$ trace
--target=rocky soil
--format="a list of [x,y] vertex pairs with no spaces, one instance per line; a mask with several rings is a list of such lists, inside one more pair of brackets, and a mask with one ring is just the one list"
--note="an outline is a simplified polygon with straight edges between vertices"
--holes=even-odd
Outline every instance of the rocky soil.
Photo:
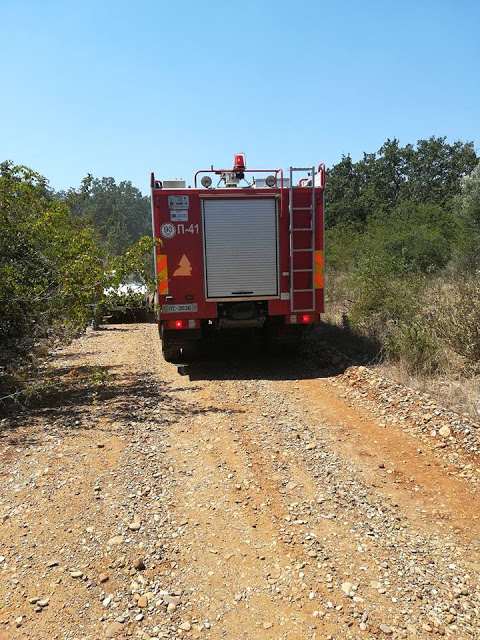
[[163,361],[154,325],[116,325],[88,334],[57,354],[50,367],[62,384],[49,392],[36,409],[0,422],[0,639],[184,638],[287,639],[480,638],[479,426],[437,405],[432,399],[395,384],[363,367],[350,366],[337,357],[335,367],[325,344],[290,360],[221,354],[188,369],[185,376]]

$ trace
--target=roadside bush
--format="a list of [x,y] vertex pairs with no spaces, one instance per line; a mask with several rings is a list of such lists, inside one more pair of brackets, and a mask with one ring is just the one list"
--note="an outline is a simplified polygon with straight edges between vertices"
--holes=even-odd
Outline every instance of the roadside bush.
[[350,319],[352,326],[374,338],[381,338],[383,343],[391,328],[412,314],[415,309],[416,296],[412,286],[412,281],[407,274],[399,275],[401,268],[394,258],[382,256],[370,256],[365,259],[363,264],[352,279],[352,293],[353,303],[350,310]]
[[388,338],[385,347],[386,353],[391,360],[403,363],[407,371],[413,373],[432,373],[438,371],[441,365],[441,355],[439,351],[437,337],[432,329],[431,324],[421,313],[397,326]]
[[351,272],[357,268],[360,261],[364,255],[365,245],[365,237],[363,234],[364,228],[358,224],[339,223],[334,227],[326,230],[325,240],[326,250],[328,257],[327,267],[330,272],[337,273],[344,273]]
[[339,223],[334,227],[326,230],[325,242],[326,250],[326,270],[325,275],[326,315],[334,322],[338,321],[343,315],[348,314],[349,307],[352,301],[352,274],[355,274],[359,263],[363,256],[362,244],[363,240],[361,227],[356,224]]
[[347,322],[350,329],[372,342],[381,344],[381,357],[403,362],[408,371],[431,372],[439,368],[441,359],[438,349],[438,338],[432,326],[431,312],[426,296],[431,279],[445,267],[451,259],[455,238],[452,228],[453,212],[438,205],[403,202],[388,213],[380,211],[369,218],[363,228],[353,224],[339,224],[327,231],[327,265],[333,265],[333,277],[330,282],[327,274],[327,300],[333,300],[337,311],[343,305],[345,312],[343,323]]
[[480,370],[480,296],[478,280],[480,261],[480,166],[472,143],[447,143],[445,138],[433,137],[413,145],[400,146],[398,140],[388,140],[377,153],[365,155],[357,164],[348,155],[327,172],[326,290],[327,316],[345,328],[346,339],[354,333],[379,346],[381,357],[402,362],[406,370],[427,373],[441,371],[470,372]]
[[43,177],[27,168],[3,162],[0,170],[0,370],[25,358],[39,341],[49,337],[60,331],[74,331],[86,325],[92,313],[87,305],[93,301],[102,285],[102,268],[91,226],[73,217],[67,204],[52,199],[47,188],[47,182]]
[[455,353],[463,359],[466,369],[472,372],[480,372],[480,270],[477,273],[462,281],[454,280],[445,285],[437,297],[437,310],[434,321],[434,326],[438,340],[444,342]]
[[434,273],[447,265],[451,257],[454,240],[454,234],[452,233],[453,217],[451,212],[438,205],[405,202],[397,207],[388,215],[377,215],[368,220],[363,244],[365,251],[374,256],[381,257],[390,264],[397,267],[397,272]]
[[459,274],[467,270],[471,273],[480,267],[480,255],[479,251],[480,241],[480,164],[467,176],[463,177],[460,183],[460,193],[454,198],[454,208],[456,215],[456,243],[452,267]]
[[353,280],[352,293],[353,300],[348,317],[349,327],[359,334],[382,345],[380,357],[397,361],[401,360],[408,370],[430,372],[438,367],[437,338],[431,326],[431,321],[424,305],[424,296],[427,280],[423,275],[409,271],[403,262],[390,256],[372,256],[365,261]]

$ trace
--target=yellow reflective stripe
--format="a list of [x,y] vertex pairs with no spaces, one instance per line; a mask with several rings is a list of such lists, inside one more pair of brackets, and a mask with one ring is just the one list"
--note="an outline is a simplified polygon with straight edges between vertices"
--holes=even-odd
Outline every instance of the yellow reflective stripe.
[[168,294],[168,276],[167,255],[157,255],[157,270],[158,290],[159,294],[164,295]]
[[315,250],[315,289],[324,288],[323,267],[323,250]]

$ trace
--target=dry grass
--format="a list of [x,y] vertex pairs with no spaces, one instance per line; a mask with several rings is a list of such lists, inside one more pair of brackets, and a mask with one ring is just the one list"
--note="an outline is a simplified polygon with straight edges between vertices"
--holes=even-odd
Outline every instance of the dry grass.
[[327,273],[326,278],[326,305],[327,312],[322,316],[326,323],[340,325],[342,320],[342,316],[349,312],[352,302],[347,299],[348,281],[347,275],[333,271]]
[[480,376],[471,377],[435,376],[416,375],[411,373],[406,365],[401,362],[390,363],[386,362],[375,366],[377,373],[394,381],[429,395],[436,400],[438,404],[470,418],[476,422],[480,422]]
[[[364,354],[366,361],[377,368],[379,374],[432,396],[440,404],[461,414],[467,415],[476,422],[480,420],[480,369],[479,365],[480,335],[480,291],[479,278],[470,276],[461,280],[445,276],[430,278],[421,292],[420,311],[416,311],[416,325],[429,336],[427,359],[421,368],[418,364],[419,360],[413,357],[418,350],[422,354],[423,342],[415,343],[415,335],[405,333],[405,326],[399,323],[393,336],[401,347],[395,357],[381,344],[376,346],[378,355],[388,356],[379,364],[373,364],[380,359],[371,356],[375,350],[368,348]],[[322,317],[328,328],[327,339],[331,339],[337,349],[351,356],[353,341],[356,352],[364,351],[369,339],[374,348],[375,336],[358,328],[354,333],[344,329],[348,326],[343,317],[352,303],[346,299],[347,291],[345,276],[334,274],[328,282],[327,313]],[[427,366],[430,357],[432,366]],[[402,343],[406,335],[408,340]]]

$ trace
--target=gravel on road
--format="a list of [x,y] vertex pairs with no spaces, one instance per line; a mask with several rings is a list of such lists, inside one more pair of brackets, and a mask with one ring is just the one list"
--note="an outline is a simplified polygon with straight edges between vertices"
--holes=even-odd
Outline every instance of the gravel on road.
[[0,640],[13,639],[187,638],[286,639],[480,638],[479,425],[437,405],[432,399],[377,375],[374,369],[345,365],[340,373],[332,373],[327,359],[306,353],[290,359],[270,359],[249,355],[216,356],[187,369],[185,376],[163,361],[155,325],[111,325],[78,339],[57,353],[51,367],[63,384],[26,413],[0,421]]

